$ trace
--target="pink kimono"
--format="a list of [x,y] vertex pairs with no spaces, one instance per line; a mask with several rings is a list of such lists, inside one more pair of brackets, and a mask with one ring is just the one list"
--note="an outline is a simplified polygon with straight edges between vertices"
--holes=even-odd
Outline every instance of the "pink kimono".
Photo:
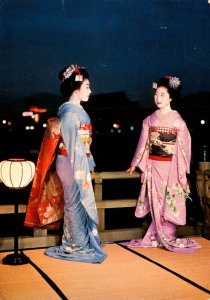
[[136,151],[131,165],[137,167],[142,171],[141,178],[142,185],[135,212],[135,217],[142,218],[150,212],[152,217],[152,222],[143,239],[137,240],[133,240],[123,245],[134,247],[164,247],[171,251],[183,253],[191,253],[201,248],[196,242],[188,238],[176,238],[176,226],[186,224],[186,199],[189,194],[189,187],[187,182],[186,173],[189,173],[190,168],[191,148],[191,138],[188,130],[186,124],[177,111],[173,110],[162,117],[158,110],[143,120],[142,130]]

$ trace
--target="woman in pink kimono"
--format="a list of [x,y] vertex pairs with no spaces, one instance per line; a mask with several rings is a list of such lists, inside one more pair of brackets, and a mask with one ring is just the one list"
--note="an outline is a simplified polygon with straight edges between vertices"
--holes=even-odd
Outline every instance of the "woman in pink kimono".
[[171,109],[171,101],[180,96],[181,86],[180,78],[167,76],[159,79],[153,86],[155,90],[154,99],[157,109],[154,113],[150,115],[143,120],[142,130],[135,154],[130,167],[128,170],[131,175],[137,166],[141,171],[141,179],[142,185],[135,212],[136,217],[141,218],[151,212],[152,221],[143,239],[137,240],[132,240],[123,245],[134,247],[164,247],[171,251],[183,253],[191,253],[201,248],[200,245],[188,238],[176,238],[176,226],[186,224],[186,199],[189,194],[189,187],[187,181],[186,175],[190,170],[191,146],[191,137],[185,122],[177,111]]

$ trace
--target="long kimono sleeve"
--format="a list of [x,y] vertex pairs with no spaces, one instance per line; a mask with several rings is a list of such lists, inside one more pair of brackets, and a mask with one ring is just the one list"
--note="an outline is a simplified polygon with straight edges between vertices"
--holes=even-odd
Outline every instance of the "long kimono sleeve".
[[74,178],[78,185],[80,192],[81,197],[81,201],[91,219],[98,225],[98,218],[94,194],[91,180],[90,169],[89,163],[86,154],[85,147],[82,141],[82,139],[79,133],[80,122],[78,117],[76,113],[72,112],[66,112],[61,119],[61,134],[65,144],[67,150],[68,156],[70,160]]
[[147,171],[148,162],[149,150],[149,117],[148,117],[143,121],[142,125],[142,129],[139,140],[134,157],[132,161],[131,165],[137,167],[142,171],[141,174],[141,190],[140,194],[138,198],[136,207],[135,214],[136,217],[141,218],[148,214],[148,213],[150,209],[146,191]]
[[188,186],[187,182],[186,173],[190,173],[191,150],[191,137],[188,129],[185,122],[183,120],[180,122],[180,126],[177,137],[178,141],[178,154],[177,152],[178,158],[178,171],[179,181],[183,189],[186,189]]
[[148,117],[143,121],[142,126],[142,128],[140,136],[136,150],[132,161],[131,166],[137,167],[135,166],[137,166],[144,172],[145,167],[145,163],[148,157],[149,149],[149,144],[148,146],[149,140],[148,141],[149,135],[149,117]]
[[75,113],[69,112],[68,112],[64,114],[61,120],[61,135],[64,141],[66,148],[72,167],[73,169],[73,165],[75,160],[75,155],[76,139],[77,133],[79,126],[79,121]]
[[190,134],[186,125],[183,119],[179,119],[176,124],[178,129],[177,134],[177,141],[175,150],[171,164],[171,172],[169,172],[168,184],[167,185],[166,203],[164,215],[165,220],[167,220],[177,225],[182,225],[186,224],[186,198],[189,194],[189,188],[187,180],[186,173],[190,171],[191,146],[191,139]]
[[89,155],[88,159],[90,170],[91,172],[95,167],[96,165],[94,159],[92,155],[92,153],[90,153],[90,157]]

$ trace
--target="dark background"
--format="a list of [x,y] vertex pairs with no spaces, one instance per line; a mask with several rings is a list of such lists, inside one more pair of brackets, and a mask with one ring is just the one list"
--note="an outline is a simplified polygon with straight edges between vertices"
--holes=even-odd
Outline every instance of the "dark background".
[[[182,100],[173,107],[178,110],[186,121],[193,137],[193,153],[195,162],[202,159],[203,144],[208,144],[210,88],[210,6],[207,0],[69,0],[0,0],[0,7],[0,128],[3,139],[0,154],[2,160],[10,155],[36,156],[40,145],[43,132],[43,125],[49,116],[55,116],[58,108],[62,101],[59,91],[58,73],[64,66],[74,63],[87,68],[90,74],[93,96],[86,108],[91,117],[94,127],[94,136],[93,151],[99,170],[125,169],[130,163],[139,135],[143,118],[154,110],[153,99],[152,82],[164,75],[175,75],[181,77],[183,85]],[[32,106],[48,109],[46,113],[40,115],[40,122],[36,124],[29,118],[22,118],[22,112]],[[113,124],[120,122],[121,132],[110,134]],[[26,125],[35,126],[34,130],[25,131]],[[201,127],[200,120],[205,119],[205,124]],[[102,154],[106,148],[106,155]],[[1,123],[6,119],[6,124]],[[129,130],[132,125],[134,130]]]
[[[184,86],[181,101],[172,104],[178,110],[185,120],[192,135],[192,165],[196,170],[198,162],[203,160],[203,146],[207,144],[207,153],[209,157],[209,148],[210,56],[210,6],[206,0],[47,0],[0,0],[0,126],[1,140],[0,161],[12,157],[22,157],[36,161],[44,132],[43,125],[49,117],[55,116],[59,106],[63,101],[59,93],[58,73],[63,67],[73,63],[86,67],[90,74],[93,95],[85,107],[91,118],[93,125],[93,139],[92,150],[97,166],[95,171],[115,171],[126,170],[129,166],[134,153],[141,129],[142,119],[154,111],[153,100],[152,82],[164,75],[180,76]],[[137,197],[139,190],[139,182],[129,183],[115,182],[114,186],[107,186],[107,191],[104,195],[105,199],[117,197]],[[122,209],[119,214],[107,216],[111,221],[121,227],[131,223],[135,225],[134,210],[125,211]],[[46,109],[45,113],[39,113],[40,120],[37,124],[32,118],[23,118],[22,113],[31,109],[32,106]],[[17,194],[10,192],[1,183],[0,188],[0,203],[12,203]],[[30,187],[19,193],[18,198],[19,203],[27,203]],[[25,130],[26,126],[34,126],[34,130]],[[114,123],[119,124],[118,130],[113,127]],[[205,120],[204,126],[199,122]]]
[[0,0],[0,57],[1,61],[0,76],[0,99],[1,103],[41,93],[50,93],[59,95],[59,83],[57,79],[57,74],[64,66],[74,63],[85,67],[90,71],[93,93],[100,94],[124,91],[130,100],[136,101],[146,106],[151,105],[151,86],[153,81],[164,75],[178,75],[182,78],[184,87],[183,94],[185,96],[204,91],[209,91],[210,49],[210,6],[206,0],[88,0]]

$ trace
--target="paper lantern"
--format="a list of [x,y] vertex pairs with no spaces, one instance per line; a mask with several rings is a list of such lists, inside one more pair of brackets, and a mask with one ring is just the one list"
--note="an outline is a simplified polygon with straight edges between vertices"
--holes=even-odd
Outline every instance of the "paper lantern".
[[34,176],[35,168],[35,164],[32,162],[24,159],[14,158],[13,159],[9,159],[1,162],[0,165],[0,175],[1,179],[6,186],[10,188],[16,189],[20,189],[25,187],[30,183]]
[[[0,162],[0,176],[1,180],[8,188],[16,190],[22,189],[28,185],[32,180],[34,176],[35,170],[35,164],[32,162],[24,159],[14,158],[10,159]],[[18,240],[18,203],[17,198],[14,202],[14,216],[15,220],[14,221],[15,225],[14,230],[14,253],[8,255],[2,259],[2,264],[14,265],[18,265],[25,264],[29,263],[30,259],[24,253],[19,253]]]

